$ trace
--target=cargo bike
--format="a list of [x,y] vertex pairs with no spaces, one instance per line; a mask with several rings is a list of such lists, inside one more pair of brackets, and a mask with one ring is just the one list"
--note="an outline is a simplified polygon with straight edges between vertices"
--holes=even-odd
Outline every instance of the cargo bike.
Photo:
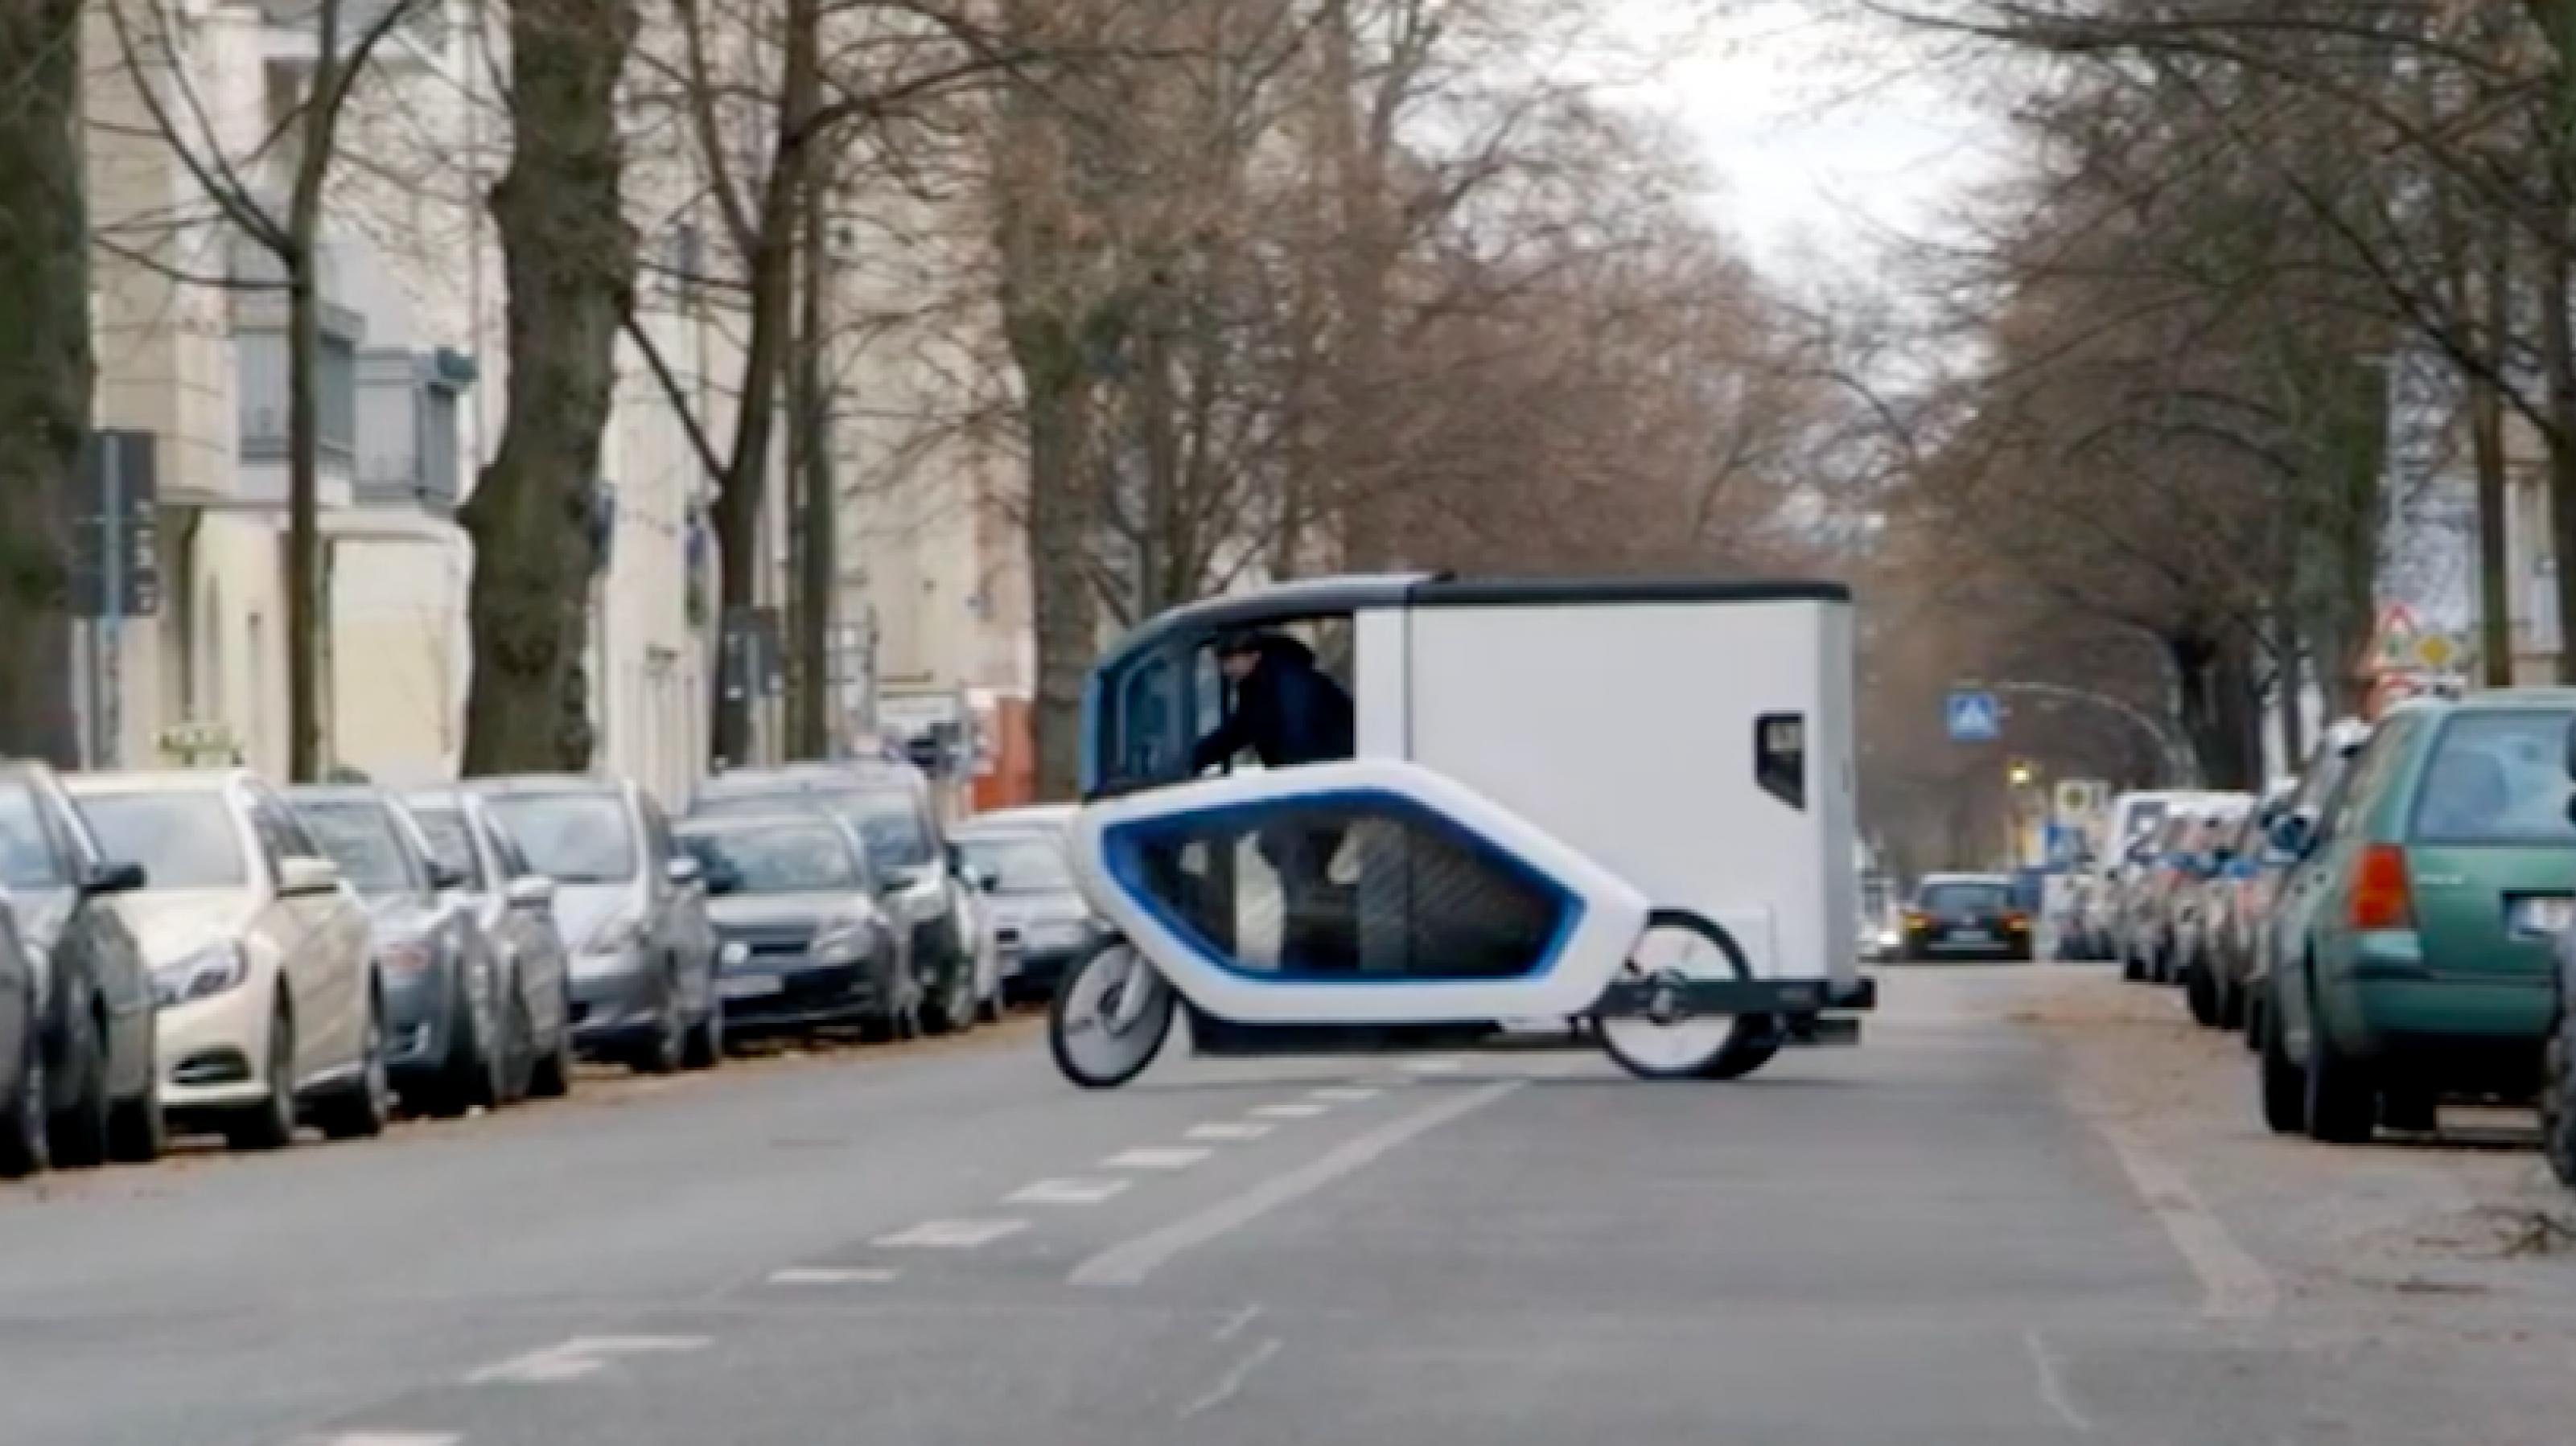
[[[1839,584],[1802,582],[1504,581],[1401,574],[1312,580],[1194,604],[1147,621],[1092,669],[1083,711],[1083,803],[1067,830],[1071,871],[1107,928],[1067,975],[1050,1014],[1050,1050],[1067,1079],[1089,1088],[1120,1086],[1147,1068],[1183,1015],[1196,1051],[1223,1054],[1395,1049],[1513,1038],[1516,1022],[1556,1021],[1563,1041],[1592,1040],[1635,1076],[1659,1080],[1740,1078],[1789,1045],[1855,1043],[1875,985],[1857,970],[1851,598]],[[1199,743],[1226,723],[1235,696],[1216,655],[1247,635],[1293,639],[1348,696],[1348,755],[1287,767],[1201,766]]]

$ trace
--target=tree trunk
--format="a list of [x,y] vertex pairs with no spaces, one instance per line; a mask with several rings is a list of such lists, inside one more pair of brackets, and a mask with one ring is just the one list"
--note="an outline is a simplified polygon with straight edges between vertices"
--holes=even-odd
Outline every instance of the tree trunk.
[[1074,798],[1079,788],[1082,707],[1090,665],[1097,647],[1098,602],[1091,570],[1098,522],[1095,492],[1086,473],[1088,388],[1076,343],[1059,318],[1042,313],[1007,322],[1013,353],[1023,380],[1028,456],[1027,534],[1031,573],[1036,659],[1034,719],[1036,787],[1041,800]]
[[615,391],[615,344],[633,281],[636,239],[624,220],[616,87],[638,22],[632,0],[521,0],[510,10],[512,161],[489,201],[504,254],[508,293],[508,408],[500,445],[461,513],[477,554],[469,603],[474,665],[468,708],[465,771],[475,775],[587,768],[592,745],[582,672],[589,586],[598,563],[593,537],[600,446]]
[[2513,638],[2510,596],[2511,569],[2507,530],[2507,480],[2503,406],[2496,386],[2482,378],[2472,376],[2468,381],[2469,424],[2475,465],[2480,612],[2479,653],[2483,678],[2488,687],[2510,687],[2513,681]]
[[827,339],[825,297],[829,274],[825,212],[818,194],[809,194],[805,201],[801,248],[804,270],[791,400],[798,463],[800,599],[796,651],[800,683],[791,741],[796,757],[819,760],[831,755],[835,715],[831,669],[831,646],[837,602],[837,509],[823,353]]
[[311,236],[306,234],[296,255],[285,258],[288,280],[288,373],[289,527],[285,562],[289,753],[289,777],[297,783],[318,781],[322,766],[317,668],[322,606],[317,519],[318,499],[318,372],[320,348],[318,283]]
[[0,76],[8,76],[8,123],[0,126],[0,278],[0,434],[0,557],[0,754],[41,757],[67,769],[78,762],[70,652],[70,503],[79,495],[88,437],[94,368],[90,331],[87,217],[81,138],[80,0],[18,0],[0,7]]
[[[731,623],[750,620],[758,599],[761,507],[793,319],[797,219],[816,138],[807,131],[819,103],[820,0],[788,0],[778,130],[780,152],[764,181],[756,235],[747,238],[750,321],[734,437],[715,507],[721,570],[722,615]],[[729,687],[720,667],[714,693],[712,746],[716,757],[735,767],[751,761],[754,701],[758,682],[745,668]]]
[[2568,254],[2564,248],[2553,248],[2542,260],[2542,346],[2548,410],[2552,423],[2547,435],[2549,511],[2560,640],[2556,670],[2558,682],[2576,681],[2576,326],[2566,310],[2572,303]]

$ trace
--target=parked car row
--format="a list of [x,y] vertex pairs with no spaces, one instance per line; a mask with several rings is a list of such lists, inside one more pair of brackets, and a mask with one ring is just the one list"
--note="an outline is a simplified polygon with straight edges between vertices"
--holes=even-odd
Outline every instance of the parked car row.
[[0,1176],[157,1157],[171,1131],[218,1133],[237,1149],[277,1149],[309,1125],[336,1139],[377,1134],[398,1109],[446,1117],[569,1092],[577,1056],[654,1072],[717,1066],[731,1036],[849,1023],[879,1040],[962,1031],[1049,987],[1097,929],[1065,873],[1059,810],[989,816],[949,841],[919,770],[896,760],[735,772],[708,782],[678,822],[634,782],[582,775],[485,779],[401,795],[363,784],[276,789],[243,769],[58,776],[38,763],[0,764]]
[[2294,781],[2241,809],[2231,835],[2209,852],[2223,864],[2197,881],[2190,942],[2169,967],[2129,972],[2185,985],[2197,1022],[2239,1031],[2253,1058],[2262,1114],[2272,1130],[2337,1143],[2365,1143],[2381,1132],[2430,1132],[2445,1103],[2539,1105],[2553,1164],[2576,1184],[2576,1029],[2564,1004],[2576,969],[2576,818],[2571,818],[2576,690],[2503,689],[2403,701],[2370,725],[2346,720],[2329,728]]

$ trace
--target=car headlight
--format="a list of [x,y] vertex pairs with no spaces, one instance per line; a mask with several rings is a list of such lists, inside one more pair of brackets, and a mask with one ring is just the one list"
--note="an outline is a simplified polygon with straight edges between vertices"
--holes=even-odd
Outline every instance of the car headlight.
[[848,962],[868,952],[872,940],[873,922],[865,915],[833,921],[818,930],[810,947],[811,952],[817,959],[829,962]]
[[203,947],[152,971],[156,1008],[164,1008],[216,995],[240,985],[247,978],[247,958],[239,944],[229,942]]
[[595,931],[584,952],[594,954],[612,954],[623,953],[640,947],[644,941],[645,921],[640,915],[614,916]]
[[737,968],[747,963],[750,958],[750,948],[740,940],[723,943],[719,952],[719,963],[726,968]]

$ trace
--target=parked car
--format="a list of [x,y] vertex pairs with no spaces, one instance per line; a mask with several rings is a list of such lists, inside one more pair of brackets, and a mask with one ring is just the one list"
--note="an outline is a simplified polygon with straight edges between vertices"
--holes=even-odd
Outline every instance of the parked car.
[[19,932],[15,910],[5,896],[0,896],[0,1179],[20,1179],[45,1169],[49,1155],[48,1092],[39,967]]
[[533,868],[514,840],[499,826],[485,800],[466,791],[451,789],[409,794],[403,800],[434,857],[456,873],[458,892],[473,908],[482,931],[493,946],[503,979],[502,997],[524,1014],[531,1043],[526,1094],[541,1098],[560,1097],[571,1089],[574,1051],[569,957],[554,915],[556,884]]
[[2188,791],[2152,790],[2123,793],[2114,799],[2105,832],[2105,849],[2101,857],[2102,895],[2094,910],[2101,918],[2101,954],[2124,963],[2124,976],[2134,979],[2144,976],[2135,966],[2143,957],[2139,944],[2130,934],[2140,892],[2147,886],[2168,812],[2178,803],[2197,796]]
[[2187,1003],[2194,1020],[2205,1027],[2232,1027],[2236,1020],[2231,981],[2243,973],[2238,957],[2245,945],[2243,916],[2251,901],[2250,892],[2269,853],[2269,825],[2285,808],[2287,783],[2238,816],[2219,847],[2215,870],[2199,889],[2194,909],[2195,923],[2180,962]]
[[872,866],[895,888],[887,895],[887,911],[911,934],[910,961],[920,987],[919,1017],[922,1028],[933,1035],[972,1027],[987,998],[999,995],[998,958],[984,948],[984,928],[972,883],[963,876],[961,860],[947,844],[924,775],[909,763],[871,759],[729,772],[704,783],[692,807],[691,818],[775,813],[785,806],[817,807],[849,824],[863,839]]
[[2196,808],[2193,824],[2183,837],[2172,883],[2163,900],[2163,953],[2158,981],[2187,986],[2203,952],[2210,906],[2234,858],[2234,842],[2255,802],[2248,794],[2217,795]]
[[2540,1082],[2545,1044],[2556,1018],[2556,943],[2576,922],[2576,822],[2571,822],[2565,748],[2576,690],[2511,689],[2448,699],[2413,699],[2388,711],[2353,765],[2337,807],[2310,832],[2287,818],[2275,842],[2314,864],[2314,905],[2272,970],[2259,1065],[2265,1116],[2272,1128],[2334,1142],[2365,1142],[2379,1128],[2430,1129],[2440,1100],[2457,1094],[2529,1100]]
[[486,801],[492,815],[535,871],[554,880],[556,922],[571,950],[573,1038],[582,1053],[625,1062],[642,1072],[714,1067],[723,1055],[724,1003],[715,986],[717,946],[697,862],[676,847],[668,817],[651,795],[631,781],[572,775],[477,780],[465,786]]
[[1905,920],[1907,958],[1916,961],[1964,957],[2000,958],[2027,961],[2033,957],[2030,916],[2013,905],[2011,879],[2001,875],[1933,874],[1923,878]]
[[1105,927],[1076,888],[1065,854],[1065,830],[1073,810],[1065,807],[1034,807],[989,813],[961,825],[952,838],[965,861],[983,879],[1006,963],[1004,971],[1011,1002],[1050,999],[1070,967],[1094,949]]
[[367,910],[283,799],[245,770],[76,775],[66,785],[107,856],[140,864],[146,885],[118,901],[152,970],[158,1009],[156,1047],[163,1110],[176,1127],[218,1127],[237,1150],[290,1144],[299,1122],[311,1121],[334,1139],[379,1133],[391,1108],[383,992],[372,964]]
[[797,809],[774,815],[743,813],[685,820],[676,831],[680,846],[697,862],[712,897],[710,908],[721,951],[720,985],[731,1028],[776,1028],[858,1021],[876,1038],[893,1038],[918,1017],[918,985],[907,958],[911,937],[890,915],[882,898],[891,881],[880,881],[870,865],[862,839],[846,823],[816,809]]
[[2214,839],[2208,825],[2212,815],[2231,795],[2195,794],[2171,798],[2164,808],[2162,824],[2136,865],[2123,897],[2124,978],[2161,983],[2178,983],[2175,924],[2187,915],[2189,890],[2207,875],[2214,852]]
[[2325,878],[2321,858],[2284,848],[2284,839],[2323,840],[2326,820],[2337,812],[2352,775],[2352,764],[2372,734],[2372,725],[2348,718],[2330,726],[2304,770],[2297,793],[2268,829],[2256,903],[2258,914],[2241,984],[2244,1042],[2249,1051],[2260,1050],[2273,975],[2282,957],[2298,958]]
[[92,1167],[109,1158],[143,1162],[158,1156],[164,1140],[155,1057],[153,989],[139,943],[111,898],[142,885],[141,868],[108,859],[51,770],[39,762],[0,765],[0,887],[13,896],[21,941],[35,961],[42,1004],[51,1162],[57,1167]]
[[389,795],[368,786],[307,786],[287,790],[286,798],[368,908],[373,934],[372,947],[385,998],[388,1066],[396,1092],[414,1111],[451,1118],[477,1107],[496,1108],[524,1096],[534,1050],[524,1013],[507,1007],[494,952],[471,905],[451,891],[462,881],[456,871],[435,860],[413,821]]

